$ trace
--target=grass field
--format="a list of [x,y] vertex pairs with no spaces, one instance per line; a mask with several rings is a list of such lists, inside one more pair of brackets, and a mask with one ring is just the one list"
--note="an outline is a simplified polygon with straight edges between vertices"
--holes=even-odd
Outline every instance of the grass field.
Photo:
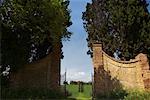
[[90,100],[92,96],[92,86],[90,85],[84,85],[83,88],[84,86],[84,90],[81,94],[81,92],[78,92],[78,87],[79,89],[78,85],[67,85],[67,89],[69,92],[70,94],[71,92],[71,96],[67,97],[69,98],[73,98],[79,100]]

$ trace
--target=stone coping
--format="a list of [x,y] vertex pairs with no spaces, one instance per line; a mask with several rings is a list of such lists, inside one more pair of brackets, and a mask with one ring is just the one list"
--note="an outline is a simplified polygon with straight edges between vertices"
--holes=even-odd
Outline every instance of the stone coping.
[[112,57],[107,54],[102,50],[102,52],[105,56],[114,61],[118,63],[125,64],[129,64],[139,62],[139,60],[138,59],[134,59],[130,61],[124,61],[118,60]]

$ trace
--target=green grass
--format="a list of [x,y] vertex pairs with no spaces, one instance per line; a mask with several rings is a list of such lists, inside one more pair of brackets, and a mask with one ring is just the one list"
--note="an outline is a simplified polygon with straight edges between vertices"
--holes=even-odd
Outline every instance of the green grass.
[[91,99],[92,93],[92,86],[90,85],[84,85],[83,88],[84,86],[84,90],[81,94],[81,92],[78,92],[78,85],[67,85],[67,89],[69,92],[70,94],[71,92],[71,96],[67,97],[69,98],[73,98],[79,100],[83,99],[81,100],[87,100]]

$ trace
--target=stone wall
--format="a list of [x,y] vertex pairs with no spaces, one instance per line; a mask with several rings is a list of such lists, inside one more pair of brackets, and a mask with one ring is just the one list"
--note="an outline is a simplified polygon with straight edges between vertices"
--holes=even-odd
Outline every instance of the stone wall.
[[60,85],[60,61],[61,51],[60,44],[56,44],[58,45],[55,45],[53,51],[44,58],[34,62],[26,65],[22,68],[17,71],[18,72],[12,73],[11,72],[10,83],[11,87],[16,88],[44,88],[55,89],[55,90],[59,89]]
[[106,54],[102,49],[102,44],[100,44],[96,43],[95,45],[94,43],[92,47],[93,51],[93,56],[94,74],[94,89],[95,95],[101,94],[105,94],[112,91],[116,89],[128,90],[129,89],[139,89],[141,90],[150,89],[150,73],[148,60],[146,55],[141,53],[133,59],[129,61],[120,61],[113,58]]

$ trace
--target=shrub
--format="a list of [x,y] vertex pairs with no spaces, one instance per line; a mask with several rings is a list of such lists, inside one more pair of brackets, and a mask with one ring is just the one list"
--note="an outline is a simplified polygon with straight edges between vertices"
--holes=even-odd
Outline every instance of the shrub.
[[96,95],[98,96],[96,97],[98,100],[101,99],[107,99],[105,98],[110,99],[116,99],[114,100],[120,99],[118,100],[122,99],[120,100],[125,99],[123,98],[129,94],[124,90],[117,90],[119,89],[115,90],[111,92],[103,94]]
[[59,91],[54,91],[47,89],[42,88],[36,89],[25,89],[23,88],[13,89],[6,88],[2,90],[2,95],[1,93],[2,99],[45,99],[43,100],[48,99],[53,99],[51,98],[55,99],[53,98],[58,99],[65,98],[65,96],[63,92]]
[[125,100],[149,100],[150,98],[150,92],[146,91],[145,92],[143,91],[131,91],[126,97],[125,95]]

